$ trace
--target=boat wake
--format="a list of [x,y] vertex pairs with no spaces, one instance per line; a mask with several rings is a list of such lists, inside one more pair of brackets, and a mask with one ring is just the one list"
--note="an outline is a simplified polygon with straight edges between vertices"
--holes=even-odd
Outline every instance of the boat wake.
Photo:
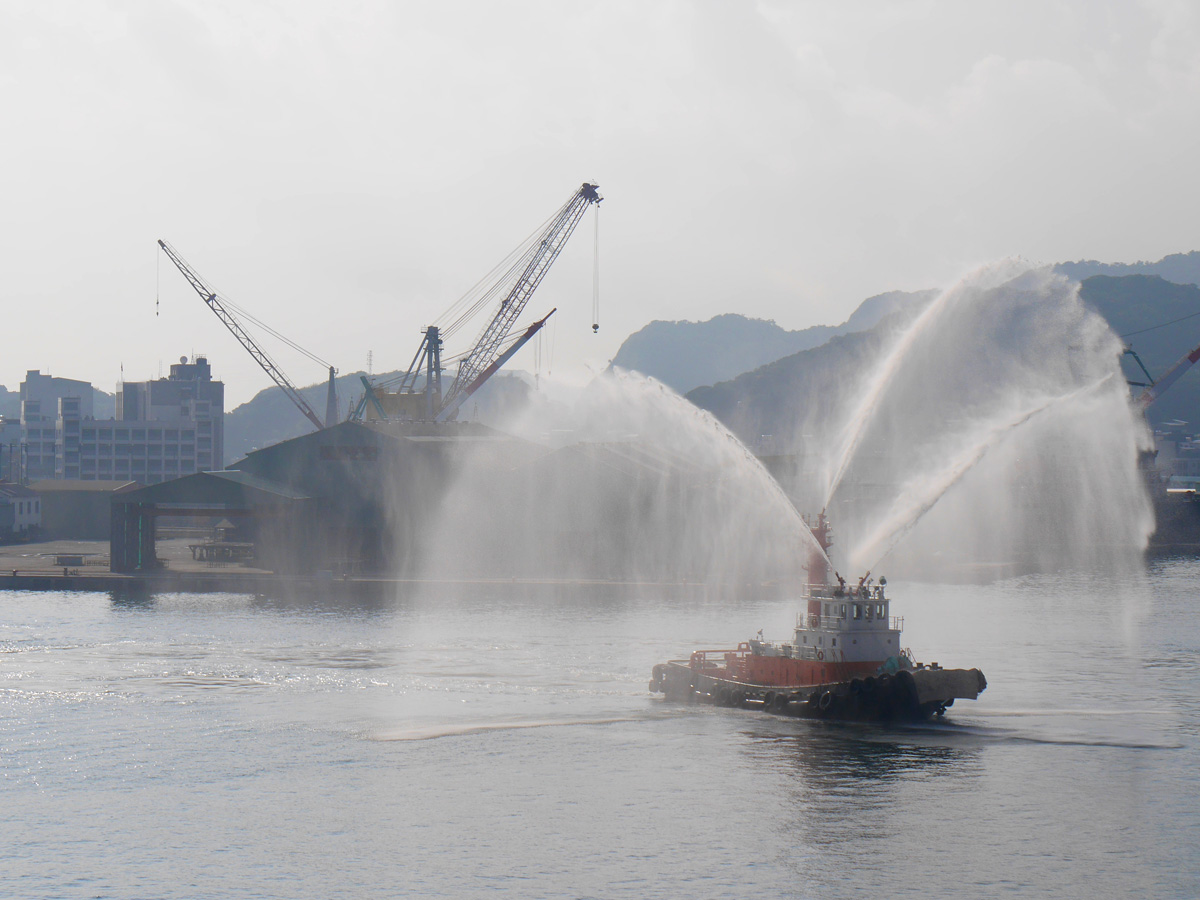
[[407,727],[378,731],[370,735],[371,739],[378,741],[418,741],[502,731],[572,726],[591,726],[633,722],[639,721],[646,717],[624,717],[518,720],[514,721],[488,722],[439,723],[421,727]]
[[911,726],[904,728],[905,732],[959,738],[976,738],[991,743],[1017,743],[1143,750],[1174,750],[1183,747],[1183,743],[1131,736],[1106,736],[1090,734],[1047,732],[995,726],[948,723]]

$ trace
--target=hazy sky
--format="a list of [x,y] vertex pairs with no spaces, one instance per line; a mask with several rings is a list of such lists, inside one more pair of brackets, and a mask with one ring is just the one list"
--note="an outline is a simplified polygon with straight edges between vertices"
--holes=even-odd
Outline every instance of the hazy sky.
[[[251,0],[0,3],[0,169],[4,185],[0,281],[8,323],[0,382],[14,390],[28,368],[88,380],[111,392],[118,378],[149,379],[182,354],[207,353],[233,407],[270,383],[154,245],[161,236],[234,301],[342,370],[403,368],[417,347],[419,333],[587,179],[601,184],[601,331],[590,333],[593,224],[589,215],[529,306],[526,319],[560,307],[541,365],[563,375],[603,366],[626,336],[655,318],[702,320],[727,311],[771,319],[790,329],[841,321],[870,294],[945,284],[976,264],[1014,254],[1041,261],[1151,259],[1200,247],[1200,16],[1196,2],[1009,1],[997,2],[451,2],[255,2]],[[319,367],[268,342],[267,349],[299,385],[322,379]],[[527,350],[512,365],[534,367]]]

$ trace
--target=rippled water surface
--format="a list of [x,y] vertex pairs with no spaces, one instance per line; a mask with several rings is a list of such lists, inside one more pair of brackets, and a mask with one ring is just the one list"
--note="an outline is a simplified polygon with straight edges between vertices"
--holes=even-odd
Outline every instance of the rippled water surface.
[[164,595],[128,601],[102,594],[0,593],[0,897],[472,897],[570,897],[1194,897],[1200,894],[1200,561],[1155,563],[1145,575],[1117,582],[1067,576],[1016,579],[987,586],[892,584],[893,610],[906,618],[905,641],[922,660],[983,668],[991,684],[977,703],[960,702],[938,726],[890,729],[777,719],[754,712],[667,705],[645,689],[652,664],[702,647],[728,646],[757,632],[787,637],[798,602],[629,590],[480,588],[372,598]]

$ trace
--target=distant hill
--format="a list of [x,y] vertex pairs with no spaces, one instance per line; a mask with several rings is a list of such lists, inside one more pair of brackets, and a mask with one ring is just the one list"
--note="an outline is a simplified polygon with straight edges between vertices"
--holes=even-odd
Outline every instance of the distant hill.
[[[15,421],[20,419],[20,393],[19,389],[11,391],[5,386],[0,386],[0,416]],[[93,416],[98,419],[112,418],[115,414],[115,395],[107,393],[93,387]]]
[[19,391],[9,391],[5,386],[0,386],[0,415],[9,420],[17,420],[20,416],[20,398]]
[[[1089,278],[1082,282],[1081,297],[1105,317],[1113,329],[1136,353],[1156,380],[1180,358],[1200,344],[1200,287],[1194,284],[1175,283],[1156,276],[1132,275],[1113,277],[1100,275]],[[1153,425],[1177,418],[1200,425],[1200,367],[1194,367],[1147,410],[1147,417]],[[1145,375],[1129,356],[1122,362],[1127,378],[1134,381],[1145,381]]]
[[[721,383],[694,389],[686,397],[696,405],[711,412],[744,441],[761,450],[761,435],[804,435],[816,441],[826,438],[822,431],[839,405],[846,403],[846,385],[858,384],[852,375],[870,362],[906,318],[893,314],[869,331],[838,336],[821,346],[807,349]],[[1082,282],[1081,294],[1135,350],[1155,378],[1200,343],[1200,286],[1174,283],[1157,276],[1133,275],[1120,277],[1094,276]],[[1147,411],[1152,425],[1176,418],[1200,424],[1200,364],[1187,373]],[[1122,361],[1128,379],[1140,382],[1146,378],[1130,357]]]
[[106,419],[115,417],[116,401],[115,393],[111,394],[93,387],[93,414],[96,419]]
[[694,389],[685,396],[694,404],[710,412],[752,449],[770,454],[774,448],[762,444],[763,436],[780,436],[787,442],[794,435],[806,434],[808,439],[819,442],[826,439],[825,427],[838,420],[836,412],[852,400],[848,392],[857,388],[859,380],[855,375],[871,364],[883,349],[888,339],[909,317],[901,312],[880,321],[870,330],[837,335],[823,345],[798,352],[724,382]]
[[1171,254],[1156,262],[1141,261],[1129,264],[1119,263],[1103,263],[1093,260],[1060,263],[1055,268],[1060,272],[1080,282],[1095,276],[1120,277],[1134,275],[1156,276],[1170,282],[1181,284],[1200,284],[1200,250],[1186,253]]
[[797,352],[822,345],[835,336],[867,330],[892,313],[928,302],[936,291],[906,292],[896,291],[875,296],[863,301],[847,321],[837,326],[815,326],[797,331],[784,330],[773,321],[748,318],[737,314],[724,314],[704,322],[678,321],[654,321],[626,339],[612,360],[612,365],[640,372],[653,377],[681,393],[726,380]]

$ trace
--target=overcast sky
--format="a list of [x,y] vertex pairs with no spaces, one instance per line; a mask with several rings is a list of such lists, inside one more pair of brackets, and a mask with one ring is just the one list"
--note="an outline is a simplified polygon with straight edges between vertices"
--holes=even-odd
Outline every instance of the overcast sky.
[[[1130,262],[1200,248],[1200,16],[1195,3],[1016,0],[997,2],[451,2],[220,2],[4,0],[0,5],[0,170],[4,185],[0,273],[7,327],[0,381],[15,390],[27,368],[90,381],[111,392],[118,378],[149,379],[183,354],[207,353],[233,407],[270,383],[155,247],[162,236],[231,299],[342,370],[404,368],[419,343],[419,333],[588,179],[600,184],[601,331],[591,334],[593,228],[590,214],[526,310],[526,320],[560,308],[541,365],[563,375],[605,365],[624,338],[654,319],[703,320],[728,311],[772,320],[789,329],[843,321],[867,295],[946,284],[979,263],[1011,255],[1049,262],[1082,258]],[[264,344],[298,385],[322,379],[319,367],[270,343]],[[534,368],[527,350],[512,365]]]

